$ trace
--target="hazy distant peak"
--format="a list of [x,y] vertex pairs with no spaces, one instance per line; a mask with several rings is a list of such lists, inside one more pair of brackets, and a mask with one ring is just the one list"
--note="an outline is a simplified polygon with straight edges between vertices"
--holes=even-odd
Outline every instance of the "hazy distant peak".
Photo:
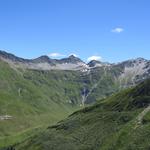
[[108,66],[110,65],[110,63],[98,61],[99,60],[91,60],[87,65],[90,67],[95,67]]
[[73,55],[71,55],[67,58],[64,58],[59,61],[62,63],[71,63],[75,64],[80,63],[84,63],[81,59]]
[[46,55],[42,55],[44,56],[41,56],[33,60],[35,62],[41,63],[45,62],[49,62],[47,63],[51,62],[51,59]]
[[3,59],[8,59],[8,60],[21,62],[28,61],[27,59],[24,59],[16,56],[10,53],[6,52],[2,50],[0,50],[0,57],[5,58]]

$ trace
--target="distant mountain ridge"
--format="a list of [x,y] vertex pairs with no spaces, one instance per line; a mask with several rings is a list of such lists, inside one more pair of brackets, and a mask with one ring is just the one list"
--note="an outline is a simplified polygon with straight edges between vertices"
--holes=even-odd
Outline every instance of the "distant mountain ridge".
[[86,68],[86,64],[80,59],[72,55],[67,58],[59,59],[52,59],[45,55],[39,57],[34,59],[26,59],[18,57],[12,54],[8,53],[4,51],[0,51],[0,59],[9,63],[9,64],[14,66],[18,68],[22,67],[23,68],[39,70],[84,70]]
[[0,60],[2,60],[6,62],[13,68],[18,68],[36,70],[61,70],[80,71],[81,73],[88,74],[96,74],[99,72],[101,72],[102,77],[104,74],[102,75],[102,72],[105,72],[105,77],[106,76],[110,75],[113,79],[115,83],[122,87],[126,87],[134,85],[150,77],[150,60],[147,60],[143,58],[132,59],[118,63],[114,64],[106,62],[96,61],[98,60],[93,60],[87,63],[83,61],[79,58],[72,55],[66,58],[60,59],[52,59],[49,57],[45,55],[39,57],[34,59],[26,59],[18,57],[12,54],[8,53],[4,51],[0,51]]
[[[75,70],[76,67],[76,70],[81,70],[79,69],[82,65],[82,67],[88,69],[97,67],[108,66],[114,66],[118,65],[122,66],[131,67],[134,66],[132,65],[138,62],[139,64],[143,62],[147,63],[147,65],[149,65],[150,63],[150,61],[143,58],[141,58],[133,59],[125,61],[119,63],[113,64],[107,62],[103,62],[96,60],[91,60],[91,61],[87,63],[83,61],[79,58],[73,55],[68,56],[70,57],[59,59],[52,59],[46,55],[43,55],[37,58],[33,59],[26,59],[19,57],[16,56],[10,53],[0,50],[0,59],[7,61],[9,60],[10,63],[10,60],[13,64],[15,62],[16,65],[20,63],[30,63],[32,66],[32,62],[34,64],[38,63],[36,64],[44,63],[48,63],[48,64],[53,66],[53,65],[57,66],[57,64],[72,64],[76,65],[76,66],[68,68],[68,70]],[[61,69],[61,68],[51,68],[50,66],[44,69],[46,70],[57,69]],[[63,69],[61,70],[65,70],[65,68],[62,68]],[[145,66],[145,67],[149,67],[150,66]],[[38,69],[38,66],[37,68],[34,69]],[[40,67],[39,70],[41,69]],[[29,68],[30,70],[30,67]]]

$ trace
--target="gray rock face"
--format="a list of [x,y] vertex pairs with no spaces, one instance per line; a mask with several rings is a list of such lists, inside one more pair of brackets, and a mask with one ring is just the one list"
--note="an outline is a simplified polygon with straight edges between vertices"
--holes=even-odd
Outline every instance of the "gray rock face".
[[116,66],[121,68],[122,72],[119,77],[120,82],[126,82],[127,85],[127,83],[136,84],[138,82],[139,82],[149,77],[150,75],[149,73],[150,65],[148,65],[150,62],[150,61],[142,58],[138,58],[136,59],[130,60],[117,64]]

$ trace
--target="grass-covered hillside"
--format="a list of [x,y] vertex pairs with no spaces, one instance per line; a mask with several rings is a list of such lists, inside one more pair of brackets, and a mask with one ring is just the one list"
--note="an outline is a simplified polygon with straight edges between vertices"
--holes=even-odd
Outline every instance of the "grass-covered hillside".
[[[21,68],[17,68],[1,60],[0,63],[0,147],[2,147],[10,145],[22,140],[29,136],[35,129],[44,127],[50,124],[51,125],[64,118],[74,111],[83,106],[83,94],[84,92],[87,101],[91,103],[94,98],[94,101],[98,99],[98,97],[103,97],[109,93],[110,94],[114,91],[115,87],[114,84],[111,84],[113,81],[111,77],[104,74],[104,69],[102,68],[98,71],[94,70],[89,74],[76,71],[50,70],[51,71],[30,70]],[[95,85],[97,82],[98,84],[95,88]],[[90,94],[87,96],[88,92]]]
[[[79,107],[80,103],[80,90],[81,86],[82,86],[80,82],[76,82],[76,76],[79,74],[74,72],[56,71],[51,71],[46,72],[30,70],[26,70],[16,69],[11,67],[7,64],[1,61],[0,62],[0,148],[8,144],[13,142],[13,140],[19,138],[15,136],[22,134],[20,133],[27,134],[23,132],[30,132],[29,130],[49,124],[53,124],[62,119],[75,110]],[[10,118],[3,118],[7,116],[10,116]]]
[[142,83],[134,88],[127,89],[106,99],[104,99],[93,106],[91,106],[76,112],[71,115],[66,119],[53,126],[49,126],[45,131],[15,146],[14,145],[15,150],[68,150],[128,150],[150,150],[150,80],[146,80],[146,81]]
[[5,62],[2,58],[0,61],[0,148],[3,147],[15,144],[37,134],[37,131],[40,132],[48,125],[52,125],[61,120],[65,118],[70,114],[76,110],[83,107],[86,104],[90,104],[108,96],[124,87],[118,79],[123,69],[119,66],[111,67],[107,67],[103,66],[90,69],[90,71],[84,72],[78,70],[74,71],[68,70],[37,70],[29,69],[22,67],[17,67],[13,64],[9,62]]

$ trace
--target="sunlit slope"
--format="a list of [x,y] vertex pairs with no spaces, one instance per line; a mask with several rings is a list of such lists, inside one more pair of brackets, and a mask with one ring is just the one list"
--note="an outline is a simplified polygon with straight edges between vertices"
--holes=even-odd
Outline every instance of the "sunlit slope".
[[130,88],[101,101],[93,106],[91,106],[76,112],[63,121],[54,126],[50,126],[46,131],[16,146],[16,150],[50,150],[48,149],[61,150],[63,149],[68,150],[115,150],[146,150],[150,149],[150,105],[150,80],[146,80],[146,81],[142,83],[134,88]]
[[43,70],[30,70],[22,68],[17,68],[3,61],[0,61],[0,137],[0,147],[9,144],[10,138],[15,135],[23,132],[27,130],[49,124],[53,124],[62,119],[71,113],[78,108],[82,108],[85,101],[83,101],[83,96],[85,96],[88,103],[94,102],[99,97],[104,97],[114,92],[116,88],[112,78],[109,73],[105,74],[105,70],[103,67],[99,69],[94,70],[89,73],[77,71],[50,70],[49,71]]
[[[3,62],[0,62],[0,119],[1,117],[0,124],[0,136],[7,136],[17,132],[19,132],[27,128],[38,126],[48,123],[53,123],[63,118],[72,112],[79,107],[79,101],[80,93],[78,89],[80,90],[80,83],[74,81],[75,76],[76,78],[76,73],[59,71],[53,72],[48,71],[48,72],[25,70],[11,68],[10,66]],[[11,116],[7,119],[1,119],[6,116]]]

